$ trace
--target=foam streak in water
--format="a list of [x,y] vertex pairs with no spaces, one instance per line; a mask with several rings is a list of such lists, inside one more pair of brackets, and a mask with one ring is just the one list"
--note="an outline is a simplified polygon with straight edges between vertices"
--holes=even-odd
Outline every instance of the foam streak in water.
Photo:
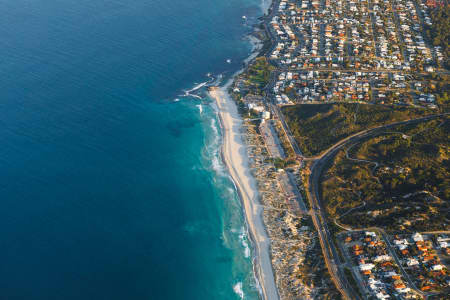
[[250,249],[247,240],[247,235],[246,231],[244,227],[242,227],[241,230],[239,237],[241,243],[245,250],[244,249],[244,254],[246,258],[250,257]]
[[203,110],[202,104],[200,104],[198,105],[195,106],[199,109],[200,114],[202,114]]
[[233,286],[233,289],[236,294],[242,299],[244,299],[244,293],[242,287],[242,282],[239,282]]

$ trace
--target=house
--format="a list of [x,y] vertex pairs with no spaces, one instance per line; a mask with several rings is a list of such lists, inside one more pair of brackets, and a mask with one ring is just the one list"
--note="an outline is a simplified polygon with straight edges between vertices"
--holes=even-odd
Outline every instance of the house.
[[399,290],[405,289],[406,287],[406,286],[402,280],[396,280],[394,283],[394,289]]
[[446,241],[450,241],[450,238],[446,236],[438,236],[437,239],[438,242]]
[[248,105],[248,109],[251,110],[255,111],[256,112],[260,112],[260,113],[264,111],[264,107],[262,106],[257,105],[253,103],[249,103]]
[[411,292],[411,289],[406,287],[405,288],[397,289],[398,292],[402,294],[405,294]]
[[422,242],[423,240],[423,236],[419,233],[416,232],[416,233],[412,235],[412,238],[414,242]]
[[419,263],[417,259],[413,258],[408,258],[407,262],[407,266],[412,266],[419,265]]
[[402,245],[407,245],[409,244],[407,240],[406,239],[398,240],[397,239],[392,242],[396,245],[404,244]]
[[430,268],[434,271],[440,271],[444,268],[443,265],[439,264],[435,265],[434,265]]
[[371,274],[371,270],[364,270],[362,273],[365,275],[370,275]]
[[374,261],[377,262],[389,261],[393,258],[389,255],[385,254],[386,255],[379,255],[374,258]]
[[390,298],[390,296],[382,292],[379,292],[375,295],[377,299],[386,299]]
[[374,268],[375,266],[376,265],[370,263],[368,264],[360,264],[359,267],[361,271],[370,270]]
[[449,245],[447,241],[441,241],[443,242],[439,242],[439,247],[442,249],[449,247]]

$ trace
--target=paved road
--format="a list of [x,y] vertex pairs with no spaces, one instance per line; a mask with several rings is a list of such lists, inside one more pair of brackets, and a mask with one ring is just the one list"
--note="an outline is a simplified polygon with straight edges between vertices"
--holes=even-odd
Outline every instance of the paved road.
[[309,196],[308,197],[312,210],[311,216],[315,227],[319,235],[319,238],[326,264],[330,274],[336,286],[345,299],[358,299],[360,298],[352,289],[341,267],[342,263],[334,245],[332,237],[328,229],[319,201],[319,179],[324,165],[322,161],[318,160],[313,163],[312,172],[310,176],[310,184],[308,192]]
[[312,160],[321,160],[325,158],[329,159],[336,154],[337,150],[339,150],[345,145],[349,143],[356,143],[360,141],[365,138],[376,135],[380,134],[383,130],[391,128],[400,125],[414,124],[448,115],[450,115],[450,113],[445,113],[443,114],[439,114],[431,115],[415,119],[401,121],[389,124],[376,127],[358,132],[348,137],[343,139],[330,147],[321,154],[317,156],[311,157],[305,157],[305,159]]
[[300,149],[284,119],[280,111],[278,106],[274,104],[271,104],[271,106],[272,114],[276,116],[281,122],[283,130],[289,141],[294,151],[298,156],[303,157],[303,155]]
[[311,170],[309,193],[309,198],[313,212],[313,218],[314,224],[318,232],[327,266],[337,286],[345,298],[355,299],[358,298],[352,290],[341,268],[342,263],[338,255],[331,236],[327,228],[325,215],[321,208],[319,193],[320,177],[325,166],[330,159],[332,159],[341,148],[349,143],[356,143],[368,137],[380,134],[386,129],[399,125],[419,123],[428,120],[448,115],[448,114],[433,115],[405,121],[398,122],[362,131],[346,138],[333,145],[320,155],[315,157],[309,158],[314,160]]
[[397,255],[394,248],[391,244],[388,236],[384,230],[380,228],[376,228],[377,231],[381,234],[387,245],[389,251],[391,255],[394,259],[400,270],[403,276],[407,281],[410,287],[412,288],[418,293],[423,296],[426,295],[419,289],[418,289],[414,282],[410,279],[410,277],[404,269],[402,264],[401,264],[400,260]]
[[[272,112],[281,122],[286,135],[293,149],[298,156],[309,160],[313,160],[309,182],[308,198],[311,206],[311,215],[313,222],[318,234],[325,262],[333,281],[338,289],[341,293],[344,299],[361,299],[358,295],[351,287],[343,271],[345,265],[341,262],[332,238],[327,226],[325,215],[321,209],[319,193],[319,180],[325,165],[342,147],[348,143],[356,143],[364,138],[378,134],[384,129],[403,124],[411,124],[416,122],[420,122],[444,115],[435,115],[386,125],[371,129],[365,130],[345,138],[329,148],[319,156],[305,158],[302,153],[288,127],[278,107],[266,99],[270,104]],[[272,43],[272,48],[278,39],[273,34],[269,27],[269,23],[271,19],[277,11],[279,1],[274,1],[271,13],[265,18],[264,23],[265,29]],[[266,86],[265,90],[270,94],[270,89],[273,85],[276,78],[272,77],[271,82]],[[394,73],[403,71],[397,70],[386,70],[382,69],[375,72],[385,72]],[[283,67],[278,67],[278,71],[288,71],[293,69]],[[325,69],[324,71],[342,71],[344,70]],[[267,53],[266,56],[270,53],[271,48]],[[373,70],[366,70],[373,73]]]
[[[381,228],[377,227],[370,227],[368,228],[360,228],[354,229],[350,228],[346,230],[354,232],[372,231],[377,232],[382,236],[382,237],[385,242],[386,242],[387,248],[390,254],[394,259],[396,263],[399,267],[400,271],[402,274],[403,278],[405,278],[410,287],[414,289],[417,293],[425,297],[425,293],[424,293],[419,289],[417,287],[411,279],[407,272],[404,269],[402,264],[395,251],[395,248],[390,242],[388,234]],[[347,261],[351,261],[352,260],[347,257]]]
[[[444,116],[449,114],[442,114],[438,115],[433,115],[415,119],[403,121],[381,126],[375,128],[364,130],[348,137],[340,141],[329,148],[320,155],[313,157],[304,158],[306,159],[313,160],[309,182],[309,189],[308,191],[311,208],[311,214],[314,225],[318,233],[320,242],[327,267],[336,286],[345,299],[359,299],[359,296],[354,292],[347,279],[343,271],[344,262],[341,262],[332,237],[328,229],[325,214],[321,208],[319,193],[320,177],[326,164],[341,148],[349,143],[356,143],[365,138],[379,134],[386,129],[399,125],[412,124]],[[287,127],[282,116],[279,112],[277,115],[282,122],[283,126]],[[298,150],[298,146],[294,144],[293,148]],[[289,140],[295,142],[291,137]]]

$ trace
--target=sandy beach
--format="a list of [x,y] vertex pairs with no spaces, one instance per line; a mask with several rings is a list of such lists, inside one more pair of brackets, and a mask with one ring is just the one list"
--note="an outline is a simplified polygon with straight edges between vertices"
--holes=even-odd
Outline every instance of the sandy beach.
[[237,107],[226,91],[227,85],[223,88],[215,87],[210,89],[210,95],[216,102],[217,106],[223,133],[223,142],[222,149],[223,159],[237,188],[243,204],[248,228],[254,244],[256,260],[255,267],[258,279],[260,283],[264,300],[279,299],[272,268],[270,254],[270,240],[266,232],[262,218],[262,213],[263,209],[259,201],[257,185],[255,180],[250,172],[246,148],[246,146],[242,138],[242,121],[237,111]]

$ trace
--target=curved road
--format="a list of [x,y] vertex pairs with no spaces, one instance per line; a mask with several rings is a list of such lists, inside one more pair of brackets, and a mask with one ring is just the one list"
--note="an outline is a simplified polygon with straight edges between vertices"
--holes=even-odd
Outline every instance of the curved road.
[[308,197],[312,209],[311,212],[312,219],[318,233],[320,242],[327,267],[336,286],[345,299],[359,299],[359,296],[354,292],[347,279],[343,271],[342,263],[339,256],[330,233],[327,226],[325,214],[321,208],[319,193],[320,176],[327,162],[334,157],[341,148],[349,143],[356,143],[365,138],[379,134],[384,130],[399,125],[412,124],[421,122],[448,115],[446,114],[432,115],[420,118],[403,121],[381,126],[374,128],[361,131],[342,140],[330,147],[319,156],[306,158],[305,159],[313,160],[309,182]]
[[[320,242],[325,262],[333,281],[338,289],[341,293],[344,299],[360,299],[359,295],[355,292],[349,283],[345,274],[343,271],[344,265],[341,261],[328,228],[325,216],[321,208],[319,193],[319,182],[320,176],[327,162],[345,145],[349,143],[355,143],[365,138],[378,134],[384,130],[391,127],[404,124],[412,124],[443,116],[448,114],[433,115],[415,119],[393,123],[362,131],[352,135],[340,141],[329,148],[320,155],[313,157],[305,157],[302,153],[297,143],[285,121],[283,116],[278,107],[266,98],[266,102],[270,105],[273,114],[281,121],[283,129],[290,143],[296,154],[304,160],[309,160],[313,161],[309,182],[308,197],[311,209],[310,214],[319,237]],[[277,40],[270,29],[268,24],[277,11],[279,0],[274,0],[268,15],[265,16],[263,23],[267,34],[272,44],[270,50],[274,45]],[[265,88],[266,92],[270,94],[270,88],[274,85],[274,79],[273,76]],[[278,66],[279,70],[284,71],[291,69]],[[394,70],[386,70],[390,72],[397,72]],[[384,70],[378,70],[378,72],[383,72]],[[266,52],[267,57],[270,51]]]

